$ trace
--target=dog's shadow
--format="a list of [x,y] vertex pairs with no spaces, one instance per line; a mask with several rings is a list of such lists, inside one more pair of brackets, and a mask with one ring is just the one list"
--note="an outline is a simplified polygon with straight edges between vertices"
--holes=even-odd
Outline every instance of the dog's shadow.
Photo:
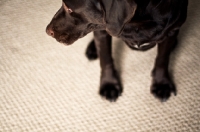
[[[174,53],[172,53],[170,65],[170,69],[172,73],[177,61],[179,58],[182,51],[186,46],[190,45],[194,47],[194,46],[191,41],[191,37],[190,36],[194,37],[193,35],[195,31],[196,30],[200,30],[195,27],[200,23],[200,14],[199,16],[200,8],[200,1],[196,0],[190,0],[188,6],[187,18],[186,21],[181,28],[180,31],[178,38],[178,46],[177,44],[175,51],[174,49]],[[196,48],[195,50],[197,50]]]
[[126,44],[120,39],[113,38],[113,40],[112,47],[113,47],[112,49],[115,66],[119,74],[121,74],[122,70],[122,63],[124,55],[124,51]]
[[180,33],[178,39],[179,39],[179,43],[183,43],[181,42],[186,40],[184,39],[187,39],[187,35],[188,37],[189,35],[192,31],[196,30],[196,25],[200,24],[198,23],[200,22],[196,19],[200,19],[197,17],[200,17],[199,13],[200,11],[200,1],[198,0],[189,0],[188,8],[187,17],[186,21],[181,28]]

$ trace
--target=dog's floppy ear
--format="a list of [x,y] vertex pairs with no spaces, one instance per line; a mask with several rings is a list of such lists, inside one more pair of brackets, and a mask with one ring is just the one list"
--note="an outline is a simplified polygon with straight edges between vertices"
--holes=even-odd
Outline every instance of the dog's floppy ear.
[[134,0],[101,0],[101,4],[104,11],[104,21],[106,24],[106,31],[111,35],[115,36],[119,36],[121,31],[126,23],[129,22],[134,15],[137,7],[136,2],[135,4]]

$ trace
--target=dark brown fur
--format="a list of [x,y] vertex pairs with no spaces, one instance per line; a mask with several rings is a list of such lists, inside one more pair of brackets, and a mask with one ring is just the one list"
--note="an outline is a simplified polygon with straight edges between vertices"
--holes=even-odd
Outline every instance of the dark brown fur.
[[120,96],[123,90],[120,80],[114,65],[111,50],[111,36],[120,37],[130,48],[142,51],[148,50],[156,45],[158,46],[158,52],[152,74],[152,78],[151,93],[162,101],[164,101],[168,99],[172,93],[176,94],[176,88],[170,76],[168,69],[170,54],[176,45],[177,43],[177,37],[180,28],[185,21],[186,20],[188,0],[81,0],[63,0],[63,4],[62,6],[53,18],[46,30],[48,34],[60,42],[68,45],[73,43],[78,39],[93,31],[94,33],[94,40],[89,45],[86,51],[86,54],[89,59],[93,59],[100,58],[101,72],[100,89],[99,94],[109,100],[114,101]]

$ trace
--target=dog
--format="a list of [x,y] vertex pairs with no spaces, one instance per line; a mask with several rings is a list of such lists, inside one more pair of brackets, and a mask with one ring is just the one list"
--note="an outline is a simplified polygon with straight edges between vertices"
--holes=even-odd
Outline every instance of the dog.
[[140,51],[145,51],[152,48],[157,45],[157,55],[152,73],[152,83],[150,87],[150,92],[157,98],[162,101],[166,101],[172,94],[176,95],[177,91],[168,69],[169,62],[171,53],[177,44],[177,38],[180,28],[186,20],[187,12],[188,0],[63,0],[62,5],[46,28],[47,35],[51,36],[61,43],[68,45],[72,44],[77,40],[92,32],[94,33],[94,38],[88,46],[86,50],[86,55],[90,61],[99,57],[100,61],[101,70],[100,87],[99,94],[103,97],[110,101],[116,101],[118,97],[122,94],[123,90],[120,78],[114,65],[111,50],[111,46],[112,36],[120,38],[132,49]]

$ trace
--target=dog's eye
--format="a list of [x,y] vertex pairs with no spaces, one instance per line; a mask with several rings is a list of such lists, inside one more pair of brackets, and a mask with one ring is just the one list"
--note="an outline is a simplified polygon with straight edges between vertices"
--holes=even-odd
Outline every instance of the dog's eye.
[[68,12],[70,13],[74,12],[70,9],[68,9]]
[[66,12],[71,13],[73,12],[71,8],[70,10],[69,6],[68,8],[64,2],[63,1],[63,6]]

